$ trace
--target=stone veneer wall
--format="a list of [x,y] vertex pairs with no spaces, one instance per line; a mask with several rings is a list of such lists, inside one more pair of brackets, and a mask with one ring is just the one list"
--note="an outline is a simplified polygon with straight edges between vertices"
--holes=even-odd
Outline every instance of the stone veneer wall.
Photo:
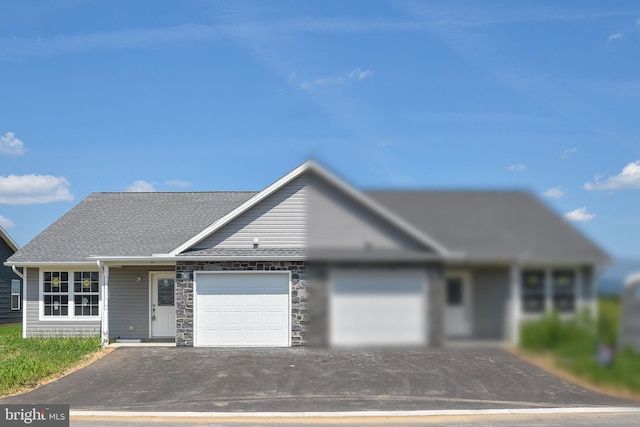
[[176,264],[176,346],[193,346],[193,311],[194,297],[193,292],[194,272],[199,271],[291,271],[291,346],[300,346],[306,344],[307,320],[307,283],[306,279],[307,269],[304,261],[248,261],[232,262],[183,261]]

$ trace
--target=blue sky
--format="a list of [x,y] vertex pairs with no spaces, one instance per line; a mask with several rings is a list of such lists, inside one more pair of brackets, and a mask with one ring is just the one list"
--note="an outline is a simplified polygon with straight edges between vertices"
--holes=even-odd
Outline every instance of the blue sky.
[[640,60],[640,4],[636,1],[502,1],[318,1],[314,2],[106,1],[59,0],[55,2],[4,0],[0,6],[0,223],[21,246],[93,191],[155,190],[164,191],[260,190],[311,156],[359,188],[523,188],[535,193],[561,215],[565,215],[614,256],[640,257]]

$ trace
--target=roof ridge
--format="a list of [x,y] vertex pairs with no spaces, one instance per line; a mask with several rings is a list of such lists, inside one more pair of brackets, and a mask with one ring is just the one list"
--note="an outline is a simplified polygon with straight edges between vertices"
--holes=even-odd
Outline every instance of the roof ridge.
[[95,191],[89,194],[153,194],[218,194],[225,193],[238,194],[257,193],[260,191],[254,190],[232,190],[212,191],[208,191],[152,191],[142,192],[138,191],[134,192],[126,191]]

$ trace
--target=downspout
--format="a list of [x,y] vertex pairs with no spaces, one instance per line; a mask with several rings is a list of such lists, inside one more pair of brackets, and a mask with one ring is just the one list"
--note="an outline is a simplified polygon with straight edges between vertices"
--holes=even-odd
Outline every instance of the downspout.
[[109,270],[108,266],[103,264],[100,260],[96,261],[98,267],[101,271],[101,314],[101,337],[102,345],[106,348],[109,344],[109,295],[108,280]]
[[12,271],[22,280],[24,280],[24,274],[17,270],[17,269],[15,265],[12,265]]

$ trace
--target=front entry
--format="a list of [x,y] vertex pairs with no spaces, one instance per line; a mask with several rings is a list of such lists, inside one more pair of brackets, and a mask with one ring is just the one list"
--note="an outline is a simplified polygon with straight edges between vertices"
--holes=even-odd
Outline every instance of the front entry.
[[471,289],[470,276],[466,273],[460,272],[458,273],[448,273],[446,276],[446,296],[445,319],[445,326],[446,336],[452,338],[463,338],[471,336],[471,324],[472,312]]
[[163,273],[151,273],[151,305],[150,309],[151,321],[150,333],[151,337],[175,337],[175,325],[176,321],[175,316],[175,272],[165,272]]

